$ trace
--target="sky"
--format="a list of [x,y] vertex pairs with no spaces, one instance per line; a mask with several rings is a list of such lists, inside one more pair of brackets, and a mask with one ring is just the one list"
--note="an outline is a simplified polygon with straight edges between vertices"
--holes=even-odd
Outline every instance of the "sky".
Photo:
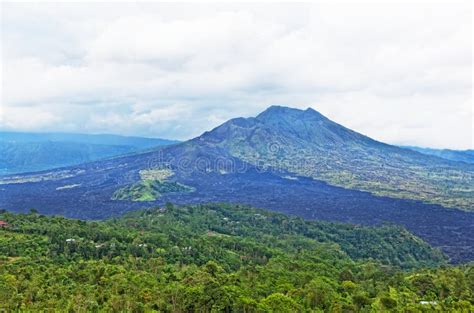
[[1,3],[1,76],[0,129],[13,131],[103,133],[144,136],[183,140],[197,136],[231,118],[254,116],[273,104],[302,108],[311,107],[335,121],[375,139],[394,144],[441,148],[472,149],[474,136],[472,90],[472,1],[420,2],[411,1],[394,3],[367,3],[233,4],[181,4],[149,3],[135,4],[118,2],[53,4]]

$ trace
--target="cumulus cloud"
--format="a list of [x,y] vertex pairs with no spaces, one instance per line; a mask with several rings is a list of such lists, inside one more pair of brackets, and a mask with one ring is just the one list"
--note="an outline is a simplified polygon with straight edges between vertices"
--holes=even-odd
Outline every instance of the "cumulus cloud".
[[449,3],[341,4],[255,5],[247,4],[238,5],[106,4],[54,4],[49,5],[17,4],[3,5],[2,32],[3,63],[2,128],[17,130],[103,132],[185,139],[193,137],[232,117],[254,115],[272,103],[304,108],[310,106],[338,122],[377,139],[397,144],[412,144],[437,147],[472,148],[473,119],[472,106],[472,14],[470,1]]

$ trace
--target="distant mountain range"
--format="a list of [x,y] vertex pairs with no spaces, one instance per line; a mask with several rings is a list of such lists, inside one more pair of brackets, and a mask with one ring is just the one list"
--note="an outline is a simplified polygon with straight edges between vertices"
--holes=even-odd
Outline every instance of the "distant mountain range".
[[152,138],[132,137],[113,135],[100,135],[78,134],[56,133],[30,133],[8,132],[0,132],[0,175],[38,171],[79,164],[140,151],[159,146],[172,144],[178,142],[162,139]]
[[401,146],[404,148],[419,152],[428,155],[436,156],[442,158],[449,160],[468,163],[474,163],[474,150],[470,149],[471,150],[460,150],[442,149],[424,148],[413,146]]
[[147,152],[98,161],[60,169],[22,175],[0,177],[0,208],[21,212],[34,207],[43,213],[65,215],[71,217],[98,219],[122,214],[127,211],[163,204],[168,201],[179,204],[214,202],[227,202],[248,204],[306,218],[366,224],[389,222],[403,225],[428,242],[443,249],[453,261],[474,260],[474,213],[466,211],[474,210],[474,164],[455,162],[379,142],[335,123],[312,109],[302,110],[273,106],[256,117],[233,119],[198,137],[182,143],[157,148]]

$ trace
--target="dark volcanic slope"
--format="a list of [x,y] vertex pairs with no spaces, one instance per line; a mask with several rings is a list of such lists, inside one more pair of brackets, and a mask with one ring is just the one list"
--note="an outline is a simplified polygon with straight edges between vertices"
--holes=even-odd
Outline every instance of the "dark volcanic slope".
[[[375,224],[388,221],[406,226],[410,230],[435,246],[441,247],[455,262],[470,260],[474,260],[474,241],[471,235],[474,231],[474,214],[458,210],[446,209],[436,205],[429,205],[416,201],[395,199],[374,196],[366,192],[356,191],[332,186],[320,181],[279,172],[263,171],[228,155],[226,151],[216,147],[211,147],[206,143],[197,144],[200,138],[187,143],[162,149],[156,152],[92,163],[83,166],[67,168],[60,172],[54,172],[55,177],[45,171],[41,176],[51,180],[36,182],[0,185],[0,207],[17,212],[35,208],[44,213],[65,215],[71,217],[98,219],[120,214],[124,212],[170,201],[177,203],[197,203],[223,201],[247,204],[313,219],[320,219],[365,224]],[[172,179],[197,189],[190,193],[165,194],[159,201],[147,202],[112,201],[110,196],[120,187],[135,182],[139,179],[138,170],[145,168],[153,168],[164,165],[172,169],[175,174]]]

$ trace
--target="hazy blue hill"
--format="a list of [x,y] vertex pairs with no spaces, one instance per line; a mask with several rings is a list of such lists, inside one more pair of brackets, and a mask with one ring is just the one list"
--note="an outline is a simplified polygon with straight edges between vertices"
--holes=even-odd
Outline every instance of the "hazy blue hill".
[[7,142],[69,142],[93,144],[109,145],[130,146],[140,148],[148,148],[168,144],[178,143],[179,141],[156,138],[151,138],[131,136],[126,136],[107,134],[90,134],[68,133],[38,133],[16,132],[0,132],[0,142]]
[[164,145],[176,143],[176,141],[152,138],[132,137],[113,135],[99,135],[77,134],[55,133],[28,133],[0,132],[0,175],[37,171],[66,166],[74,165],[129,153]]
[[128,146],[121,146],[79,143],[69,142],[29,142],[20,143],[0,142],[0,174],[6,174],[37,171],[78,164],[92,161],[107,157],[110,157],[125,154],[134,151],[134,147]]
[[415,151],[428,155],[430,155],[453,161],[458,161],[468,163],[474,163],[474,150],[460,150],[442,149],[424,148],[412,146],[403,146],[403,148],[409,149]]

